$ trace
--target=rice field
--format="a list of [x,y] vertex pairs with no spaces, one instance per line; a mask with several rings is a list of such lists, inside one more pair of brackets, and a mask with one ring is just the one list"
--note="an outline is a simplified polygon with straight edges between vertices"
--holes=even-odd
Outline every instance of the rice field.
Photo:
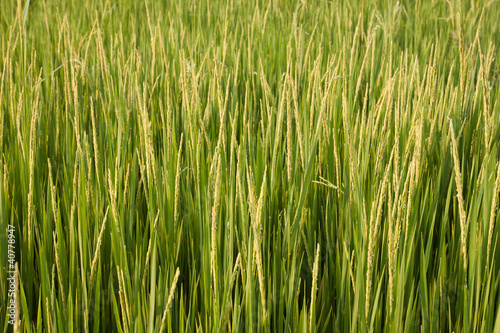
[[500,332],[500,154],[500,64],[500,1],[446,1],[302,0],[105,1],[9,0],[0,2],[0,331],[10,332]]

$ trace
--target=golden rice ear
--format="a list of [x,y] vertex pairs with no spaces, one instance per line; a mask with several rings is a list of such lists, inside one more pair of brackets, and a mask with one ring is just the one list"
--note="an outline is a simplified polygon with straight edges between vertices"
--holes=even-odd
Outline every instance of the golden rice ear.
[[182,132],[179,146],[179,150],[177,156],[177,165],[176,169],[175,186],[174,208],[174,223],[178,225],[179,215],[179,211],[180,189],[180,185],[181,163],[181,158],[183,139],[183,134]]
[[465,206],[463,194],[463,189],[462,176],[460,168],[460,160],[458,154],[458,145],[456,139],[452,120],[448,117],[450,126],[449,126],[451,135],[452,143],[451,147],[454,164],[455,179],[457,188],[457,194],[459,210],[460,225],[461,235],[460,239],[461,241],[461,247],[463,258],[464,271],[467,272],[467,262],[468,264],[467,255],[467,216],[465,210]]
[[96,127],[95,111],[94,110],[93,98],[91,96],[90,99],[91,120],[92,124],[92,136],[93,140],[94,156],[95,169],[96,177],[98,184],[98,188],[100,191],[100,170],[99,165],[100,167],[99,155],[100,157],[99,150],[99,146]]
[[164,332],[166,328],[166,319],[167,315],[170,310],[173,301],[177,283],[180,273],[179,267],[177,267],[175,275],[171,286],[167,303],[162,318],[160,329],[160,333]]
[[59,255],[60,248],[56,238],[56,233],[54,230],[53,234],[54,248],[56,263],[58,278],[60,292],[62,296],[63,304],[64,306],[66,303],[66,296],[63,283],[61,265]]
[[119,288],[119,296],[122,318],[122,322],[124,326],[126,331],[128,331],[128,328],[131,322],[130,321],[130,308],[128,302],[128,297],[127,297],[125,281],[123,275],[123,271],[118,265],[117,268]]
[[[20,333],[21,331],[21,313],[20,309],[21,305],[19,303],[21,302],[16,302],[15,305],[15,314],[13,332],[16,333]],[[16,280],[15,284],[16,286],[16,294],[15,299],[20,300],[20,291],[19,293],[20,288],[19,273],[20,271],[18,266],[18,262],[15,263]]]
[[382,183],[379,189],[377,197],[371,208],[370,219],[370,230],[368,240],[368,246],[366,280],[366,291],[365,310],[367,315],[369,314],[371,298],[372,284],[372,278],[371,276],[373,272],[374,262],[376,258],[376,239],[378,236],[382,215],[382,209],[386,194],[386,189],[388,185],[389,174],[390,166],[391,166],[394,152],[394,147],[391,154],[390,160],[387,164]]
[[[232,295],[232,291],[240,269],[241,263],[241,255],[242,254],[238,253],[237,259],[236,259],[231,276],[231,279],[229,285],[229,290],[228,295]],[[223,314],[222,323],[221,327],[226,327],[227,324],[229,319],[229,315],[231,308],[232,304],[231,303],[231,296],[229,296],[226,300],[226,306]]]
[[491,245],[495,223],[496,214],[497,212],[498,200],[500,192],[500,162],[497,162],[497,172],[495,184],[493,192],[493,196],[490,216],[490,220],[488,236],[487,249],[487,258],[486,265],[490,266],[490,257]]
[[218,274],[217,261],[217,233],[218,219],[220,200],[221,176],[221,164],[222,164],[220,152],[217,152],[217,160],[216,175],[214,187],[214,193],[212,209],[211,222],[211,246],[210,259],[212,276],[212,280],[214,291],[214,305],[217,306],[218,286],[217,278]]
[[314,332],[315,330],[315,323],[316,319],[314,315],[315,314],[316,298],[317,289],[317,285],[319,270],[320,245],[318,242],[317,247],[316,254],[313,268],[312,273],[312,281],[311,294],[310,317],[310,321],[309,332]]
[[[89,291],[89,296],[92,292],[93,286],[97,269],[97,262],[100,257],[101,245],[107,219],[107,217],[109,210],[109,206],[108,206],[103,220],[97,243],[93,260],[92,259],[90,281],[88,289]],[[58,263],[57,250],[56,248],[56,263]],[[55,241],[55,237],[54,235],[54,239]],[[59,268],[59,263],[58,266]]]
[[[35,89],[35,97],[34,97],[32,110],[30,128],[29,155],[29,179],[28,202],[28,212],[27,216],[28,232],[28,245],[30,248],[34,245],[31,240],[32,235],[33,219],[36,224],[36,216],[34,213],[33,193],[34,181],[35,153],[37,138],[36,128],[39,118],[39,109],[40,89],[40,85],[37,85]],[[41,77],[41,71],[38,80],[39,81]]]

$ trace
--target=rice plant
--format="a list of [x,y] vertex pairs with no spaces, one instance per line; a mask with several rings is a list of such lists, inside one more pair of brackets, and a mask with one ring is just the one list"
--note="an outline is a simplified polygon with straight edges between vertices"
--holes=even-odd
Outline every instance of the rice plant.
[[14,0],[0,2],[0,330],[9,332],[500,332],[500,212],[500,85],[499,81],[500,5],[499,1],[371,1],[271,1],[267,0],[179,1],[100,1]]

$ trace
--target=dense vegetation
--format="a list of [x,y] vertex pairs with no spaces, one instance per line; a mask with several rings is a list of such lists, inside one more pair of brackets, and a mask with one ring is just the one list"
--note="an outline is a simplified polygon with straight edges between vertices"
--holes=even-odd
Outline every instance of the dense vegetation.
[[[499,292],[500,93],[498,55],[500,5],[499,1],[238,1],[98,1],[14,0],[0,2],[0,330],[4,331],[223,332],[421,332],[488,332],[500,329]],[[17,269],[16,325],[8,325],[8,224],[14,226]]]

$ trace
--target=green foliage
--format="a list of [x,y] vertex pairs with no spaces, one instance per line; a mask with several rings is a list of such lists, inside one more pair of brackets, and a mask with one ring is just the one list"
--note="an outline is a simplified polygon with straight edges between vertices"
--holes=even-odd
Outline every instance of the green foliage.
[[[500,93],[498,55],[500,4],[494,1],[235,1],[20,1],[1,1],[0,7],[0,329],[25,331],[202,332],[500,332],[498,241],[500,177]],[[7,225],[15,226],[16,260],[19,270],[17,304],[18,327],[8,326]]]

